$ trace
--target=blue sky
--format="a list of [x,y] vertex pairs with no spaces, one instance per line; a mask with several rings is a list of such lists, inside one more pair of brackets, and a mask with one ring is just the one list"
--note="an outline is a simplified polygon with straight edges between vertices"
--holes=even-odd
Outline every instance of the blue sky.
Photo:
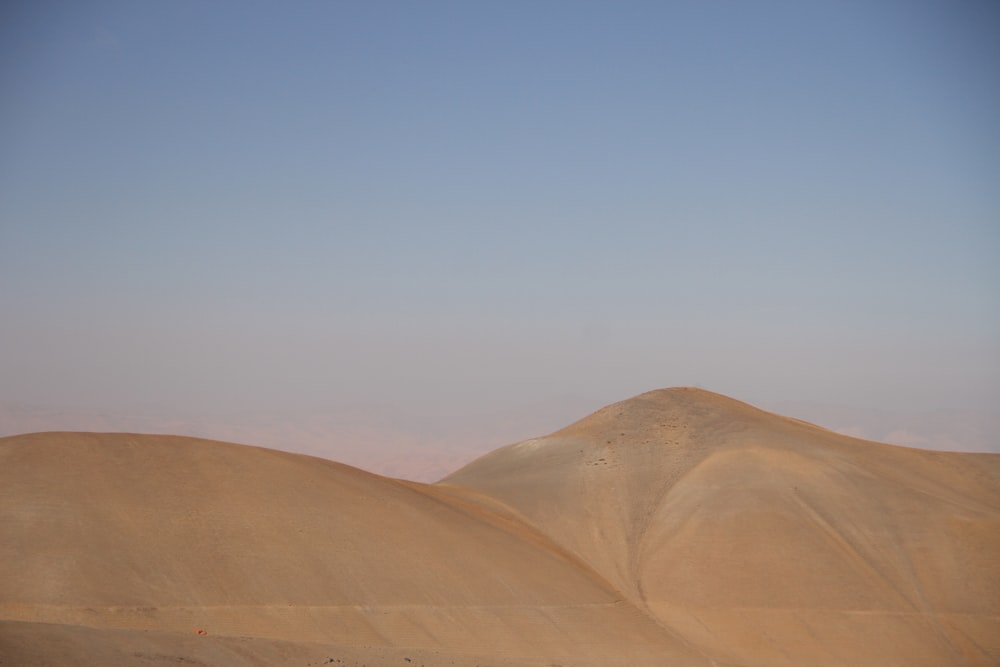
[[655,387],[696,384],[750,401],[812,400],[891,409],[994,408],[1000,395],[1000,11],[993,2],[511,2],[8,2],[0,26],[0,400],[121,410],[136,404],[170,410],[252,410],[371,401],[439,415],[576,395],[611,402]]

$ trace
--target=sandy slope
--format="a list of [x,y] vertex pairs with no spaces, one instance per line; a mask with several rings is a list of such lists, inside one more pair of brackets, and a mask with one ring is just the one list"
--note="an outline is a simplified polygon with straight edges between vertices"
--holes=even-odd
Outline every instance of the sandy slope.
[[455,655],[489,655],[526,662],[536,656],[595,664],[612,659],[654,665],[661,656],[675,656],[679,664],[705,664],[700,655],[669,635],[578,560],[529,527],[470,502],[424,485],[396,481],[324,460],[251,447],[167,436],[49,433],[0,440],[0,618],[34,622],[191,633],[202,627],[212,635],[241,636],[346,645],[447,651]]
[[145,664],[160,661],[229,665],[308,664],[423,665],[983,665],[1000,663],[1000,456],[926,452],[854,440],[702,390],[677,389],[654,392],[612,405],[555,434],[495,451],[432,486],[393,480],[322,459],[192,438],[114,434],[46,433],[0,439],[0,664]]
[[508,504],[532,524],[590,564],[627,597],[718,660],[750,665],[927,665],[1000,663],[1000,456],[930,452],[850,439],[799,421],[776,416],[722,396],[691,388],[654,391],[606,408],[550,436],[497,450],[443,480],[447,484],[477,489]]

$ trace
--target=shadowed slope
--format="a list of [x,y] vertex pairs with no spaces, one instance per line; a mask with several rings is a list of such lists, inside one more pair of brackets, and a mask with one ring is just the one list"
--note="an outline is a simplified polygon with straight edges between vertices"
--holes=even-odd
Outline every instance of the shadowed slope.
[[507,657],[547,656],[581,662],[617,659],[652,665],[665,656],[684,664],[703,664],[703,660],[670,637],[584,565],[529,527],[461,498],[453,501],[441,490],[384,478],[325,460],[243,446],[167,436],[51,433],[0,439],[0,619],[191,633],[192,628],[205,628],[212,634],[387,647],[411,647]]
[[692,388],[655,391],[608,407],[553,435],[497,450],[443,480],[443,484],[476,489],[506,503],[521,516],[593,566],[629,598],[718,659],[751,665],[848,664],[997,664],[1000,655],[1000,457],[921,451],[850,439],[802,422],[773,415],[725,397]]

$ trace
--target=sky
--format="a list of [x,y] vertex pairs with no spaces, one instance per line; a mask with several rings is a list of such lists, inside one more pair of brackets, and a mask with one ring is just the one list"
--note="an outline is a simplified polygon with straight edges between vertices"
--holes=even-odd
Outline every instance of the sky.
[[0,27],[0,401],[116,412],[136,409],[209,415],[375,404],[442,419],[581,397],[600,405],[663,386],[695,385],[750,401],[808,401],[889,410],[996,409],[1000,385],[1000,6],[986,1],[587,2],[359,2],[47,2],[5,2]]

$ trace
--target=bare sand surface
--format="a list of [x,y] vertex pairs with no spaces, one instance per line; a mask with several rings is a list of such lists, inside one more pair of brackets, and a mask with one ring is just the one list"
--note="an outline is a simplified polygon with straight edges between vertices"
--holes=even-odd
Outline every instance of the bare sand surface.
[[655,391],[609,406],[554,434],[493,451],[434,485],[391,479],[319,458],[185,437],[88,433],[40,433],[0,439],[0,665],[142,665],[161,662],[210,665],[941,665],[1000,665],[1000,455],[932,452],[857,440],[698,389]]

